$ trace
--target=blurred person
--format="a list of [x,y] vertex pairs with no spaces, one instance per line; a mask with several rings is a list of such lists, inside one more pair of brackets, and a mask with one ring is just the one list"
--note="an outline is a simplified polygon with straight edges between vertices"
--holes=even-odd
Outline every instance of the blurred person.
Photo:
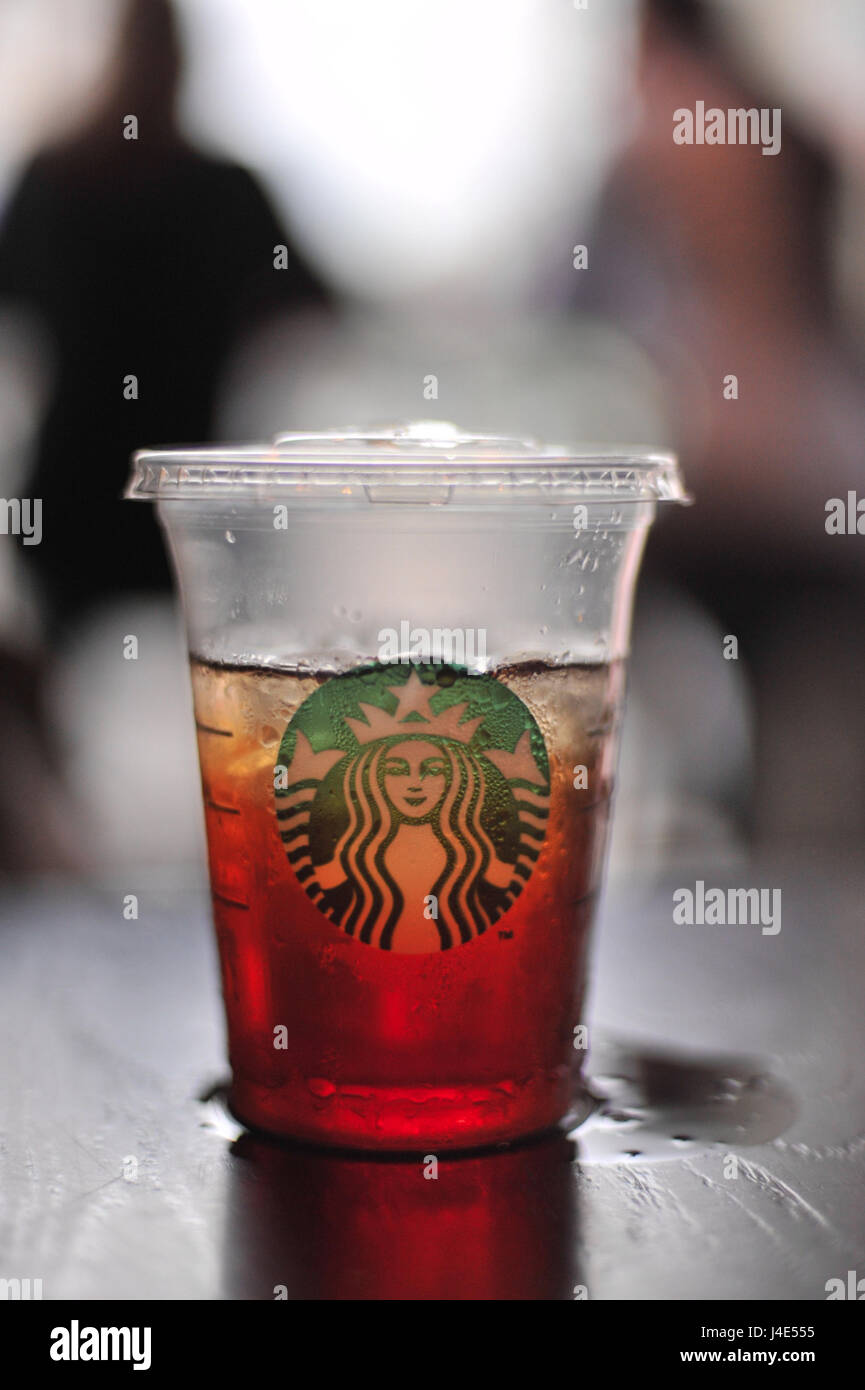
[[[121,506],[119,499],[133,449],[150,444],[206,442],[211,436],[221,374],[237,340],[270,314],[329,304],[328,291],[291,242],[260,186],[247,170],[194,149],[177,128],[175,109],[184,60],[170,0],[129,0],[109,81],[96,109],[79,130],[32,160],[11,200],[0,231],[0,297],[33,311],[51,335],[53,381],[26,491],[44,502],[44,542],[21,555],[36,573],[53,630],[67,627],[100,600],[127,591],[168,591],[165,551],[149,508]],[[275,247],[287,247],[284,268],[274,268]],[[125,138],[131,115],[137,122],[137,138]]]
[[0,787],[0,876],[33,874],[57,870],[74,870],[80,865],[82,845],[79,835],[83,828],[78,818],[80,810],[74,795],[64,783],[62,747],[44,703],[45,657],[30,649],[23,649],[2,637],[0,641],[0,753],[4,773]]
[[[18,575],[41,600],[52,661],[34,644],[32,627],[0,647],[0,758],[10,774],[0,804],[0,872],[99,867],[132,852],[105,833],[106,809],[124,770],[115,756],[112,722],[128,721],[128,710],[105,711],[96,703],[100,686],[116,689],[119,644],[128,628],[126,595],[168,593],[170,585],[164,546],[151,509],[120,502],[132,450],[150,444],[206,442],[211,435],[223,370],[237,341],[272,314],[329,306],[329,293],[292,244],[260,186],[247,170],[194,149],[176,127],[175,106],[184,60],[169,0],[131,0],[126,9],[112,68],[94,110],[80,128],[34,157],[12,195],[0,228],[0,306],[11,320],[24,314],[47,344],[47,402],[36,436],[30,476],[17,480],[25,497],[42,499],[42,542],[18,549]],[[156,628],[143,669],[153,728],[138,709],[136,727],[166,793],[184,805],[191,774],[170,762],[171,739],[161,697],[167,688]],[[151,855],[177,853],[175,832],[166,827],[160,849],[145,828],[166,823],[157,798],[144,799],[130,822]],[[90,686],[75,681],[63,663],[76,652],[70,631],[88,643]],[[78,702],[58,721],[52,701],[69,688]],[[120,598],[123,612],[93,629],[105,605]],[[91,777],[82,781],[75,756],[87,749]],[[91,630],[109,634],[102,649],[89,639]],[[123,138],[132,115],[137,122],[137,139]],[[284,247],[284,268],[274,268],[275,247]],[[131,375],[137,379],[137,395],[123,388]]]
[[642,112],[634,135],[608,182],[592,237],[591,272],[581,279],[580,307],[598,310],[630,330],[666,377],[672,434],[699,505],[660,530],[649,549],[645,574],[677,582],[706,606],[722,633],[738,636],[740,658],[752,681],[756,767],[745,827],[755,840],[860,844],[865,832],[865,710],[851,693],[861,665],[858,619],[865,578],[861,543],[825,532],[827,500],[864,486],[861,440],[865,431],[865,377],[846,337],[834,297],[832,253],[837,176],[831,157],[782,109],[781,152],[764,156],[759,144],[680,145],[672,139],[676,110],[779,107],[777,97],[749,89],[714,23],[711,9],[697,0],[645,0],[638,70]]

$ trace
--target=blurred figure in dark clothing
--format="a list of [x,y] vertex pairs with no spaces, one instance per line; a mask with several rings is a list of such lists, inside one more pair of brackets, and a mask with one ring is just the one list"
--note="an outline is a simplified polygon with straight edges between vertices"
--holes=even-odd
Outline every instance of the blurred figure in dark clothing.
[[[119,503],[132,449],[152,444],[200,442],[210,439],[220,374],[238,337],[269,313],[328,303],[325,289],[289,241],[260,186],[244,168],[199,153],[184,141],[175,124],[175,103],[183,59],[169,0],[130,0],[108,91],[82,130],[32,161],[13,197],[0,232],[0,295],[35,311],[54,340],[53,389],[39,437],[29,495],[43,498],[43,543],[24,552],[47,602],[49,623],[65,627],[105,595],[168,588],[168,572],[152,509]],[[274,268],[275,247],[287,246],[287,268]],[[124,381],[136,377],[138,399],[125,399]],[[137,121],[137,139],[124,138],[132,115]]]
[[[826,501],[865,487],[861,441],[865,431],[865,379],[836,310],[832,272],[832,240],[837,178],[831,159],[783,107],[781,151],[766,157],[758,144],[680,145],[673,141],[674,113],[678,108],[775,108],[783,104],[743,81],[707,6],[696,0],[645,0],[639,63],[641,120],[603,196],[594,236],[592,271],[581,279],[581,306],[597,310],[629,329],[653,357],[665,380],[672,431],[698,506],[663,526],[649,547],[645,575],[656,573],[688,589],[711,611],[724,632],[738,636],[740,658],[751,679],[755,720],[755,796],[748,817],[752,839],[862,843],[865,831],[865,706],[851,695],[865,666],[857,618],[865,587],[862,539],[825,534]],[[737,377],[737,397],[724,388],[731,375]]]

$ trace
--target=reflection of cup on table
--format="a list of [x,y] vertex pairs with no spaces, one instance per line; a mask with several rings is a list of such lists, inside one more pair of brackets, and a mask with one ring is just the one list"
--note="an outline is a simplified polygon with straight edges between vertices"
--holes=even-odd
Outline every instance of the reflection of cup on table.
[[228,1169],[222,1296],[232,1299],[455,1301],[570,1300],[583,1277],[580,1262],[580,1184],[574,1181],[575,1144],[559,1134],[503,1150],[442,1158],[434,1168],[415,1159],[329,1152],[274,1141],[262,1135],[243,1134],[235,1143]]
[[188,627],[216,926],[227,1010],[233,1109],[251,1126],[321,1142],[363,1148],[467,1147],[514,1138],[576,1119],[582,1111],[580,1031],[587,943],[603,864],[632,593],[643,542],[658,498],[683,499],[674,459],[666,455],[545,450],[522,441],[474,438],[439,423],[371,433],[281,437],[273,447],[141,452],[129,495],[156,498],[174,555]]

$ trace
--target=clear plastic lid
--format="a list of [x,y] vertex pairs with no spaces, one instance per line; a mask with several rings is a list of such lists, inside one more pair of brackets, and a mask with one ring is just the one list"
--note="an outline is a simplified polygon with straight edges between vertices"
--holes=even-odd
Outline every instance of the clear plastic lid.
[[470,434],[447,421],[419,421],[365,429],[350,427],[315,433],[281,433],[269,444],[142,449],[133,456],[133,471],[124,496],[131,499],[163,501],[235,497],[239,499],[274,494],[287,499],[291,493],[333,495],[343,489],[367,488],[412,500],[414,493],[433,488],[576,494],[595,501],[689,501],[674,453],[643,447],[599,445],[543,445],[532,439]]

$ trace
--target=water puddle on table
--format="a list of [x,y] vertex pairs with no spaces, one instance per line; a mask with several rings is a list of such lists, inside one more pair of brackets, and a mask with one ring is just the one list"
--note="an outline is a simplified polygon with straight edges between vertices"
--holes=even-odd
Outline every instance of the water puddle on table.
[[578,1144],[581,1163],[641,1161],[680,1157],[717,1146],[749,1147],[772,1141],[790,1128],[798,1109],[791,1090],[761,1060],[739,1054],[701,1054],[609,1038],[595,1042],[587,1070],[588,1084],[597,1102],[588,1119],[568,1135]]

